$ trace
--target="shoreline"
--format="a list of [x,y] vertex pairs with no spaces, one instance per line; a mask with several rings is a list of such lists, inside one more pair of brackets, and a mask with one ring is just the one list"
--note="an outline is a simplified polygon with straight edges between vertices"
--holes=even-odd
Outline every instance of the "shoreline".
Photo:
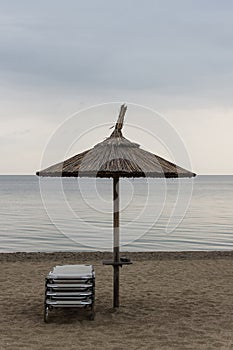
[[[0,253],[0,262],[6,262],[29,261],[39,261],[37,262],[45,261],[68,260],[72,260],[72,259],[85,262],[89,260],[93,260],[112,259],[112,252],[104,252],[100,251],[92,252],[64,252],[60,251],[58,252],[20,252],[4,253]],[[224,259],[233,259],[233,251],[229,250],[224,251],[220,251],[216,250],[217,251],[159,251],[137,252],[121,252],[121,256],[126,256],[133,261],[163,260],[193,260]]]

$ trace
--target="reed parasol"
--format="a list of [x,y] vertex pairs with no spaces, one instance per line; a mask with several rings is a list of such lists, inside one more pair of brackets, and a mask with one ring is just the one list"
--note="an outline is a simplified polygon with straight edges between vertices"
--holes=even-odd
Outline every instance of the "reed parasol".
[[119,267],[129,262],[120,260],[119,248],[120,244],[119,239],[119,177],[126,177],[132,178],[141,177],[146,177],[159,178],[164,177],[169,178],[192,177],[196,174],[178,166],[156,155],[141,149],[139,144],[131,142],[122,135],[122,130],[127,106],[123,104],[121,107],[118,119],[114,129],[110,136],[102,142],[97,144],[92,148],[74,156],[66,160],[49,167],[36,173],[38,176],[63,177],[90,177],[113,178],[113,261],[105,263],[113,266],[114,272],[114,290],[113,307],[119,307]]

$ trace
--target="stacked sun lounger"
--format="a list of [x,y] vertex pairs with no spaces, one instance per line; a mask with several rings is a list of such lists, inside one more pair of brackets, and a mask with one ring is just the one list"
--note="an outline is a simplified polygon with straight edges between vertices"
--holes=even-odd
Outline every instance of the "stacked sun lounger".
[[95,273],[92,265],[64,265],[54,267],[52,271],[47,276],[45,282],[45,292],[44,315],[44,321],[48,323],[49,313],[54,308],[66,307],[75,308],[84,308],[90,311],[89,317],[92,321],[95,315],[94,310],[95,288]]

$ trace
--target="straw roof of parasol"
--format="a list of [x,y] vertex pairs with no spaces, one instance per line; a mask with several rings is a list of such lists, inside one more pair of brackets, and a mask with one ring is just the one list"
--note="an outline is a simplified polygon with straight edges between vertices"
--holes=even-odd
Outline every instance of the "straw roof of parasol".
[[92,148],[74,156],[66,160],[51,166],[41,171],[36,172],[38,176],[51,176],[55,177],[59,176],[68,177],[109,177],[179,177],[193,177],[195,174],[157,155],[151,153],[140,148],[139,144],[132,142],[123,136],[121,131],[123,126],[124,118],[127,109],[126,105],[122,105],[118,119],[113,132],[107,139],[97,144]]

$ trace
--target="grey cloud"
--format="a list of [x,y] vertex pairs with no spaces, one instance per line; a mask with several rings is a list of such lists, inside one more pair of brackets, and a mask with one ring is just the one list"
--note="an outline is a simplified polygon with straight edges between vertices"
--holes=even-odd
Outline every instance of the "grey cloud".
[[0,69],[17,81],[33,86],[54,85],[72,86],[76,88],[117,89],[150,89],[160,93],[171,93],[189,94],[195,91],[197,94],[209,89],[218,91],[232,89],[233,68],[232,70],[233,54],[232,42],[233,28],[232,18],[233,4],[229,1],[168,1],[148,1],[143,3],[139,1],[105,1],[91,2],[71,1],[67,3],[60,1],[54,1],[35,3],[27,1],[4,3],[1,17],[3,22],[0,37]]
[[1,141],[5,141],[4,142],[8,140],[14,139],[20,137],[24,137],[25,135],[30,133],[31,131],[31,129],[22,129],[24,130],[20,130],[9,132],[4,133],[0,135]]
[[[218,165],[222,172],[232,172],[229,163],[232,147],[232,139],[230,135],[232,129],[233,51],[233,2],[229,0],[144,0],[102,0],[94,1],[68,0],[43,0],[39,2],[28,0],[0,1],[0,78],[1,126],[0,149],[3,161],[2,168],[5,173],[29,171],[33,173],[38,169],[41,155],[50,135],[65,118],[76,111],[94,104],[110,101],[134,102],[153,107],[163,113],[168,115],[168,119],[176,126],[187,144],[197,172],[216,169],[216,147],[223,154]],[[94,112],[90,119],[90,126],[105,121],[114,122],[117,106],[99,115]],[[16,149],[19,155],[28,156],[13,165],[6,161],[14,159]],[[126,122],[137,121],[137,115],[131,117],[129,108]],[[206,132],[210,134],[209,141],[209,150],[206,150]],[[89,129],[85,119],[82,123],[82,128]],[[93,138],[87,140],[87,147],[92,146]],[[149,123],[145,116],[143,124]],[[215,117],[218,121],[211,125]],[[99,133],[96,137],[96,143],[100,137]],[[103,137],[109,133],[105,130]],[[142,144],[148,140],[142,140]]]

